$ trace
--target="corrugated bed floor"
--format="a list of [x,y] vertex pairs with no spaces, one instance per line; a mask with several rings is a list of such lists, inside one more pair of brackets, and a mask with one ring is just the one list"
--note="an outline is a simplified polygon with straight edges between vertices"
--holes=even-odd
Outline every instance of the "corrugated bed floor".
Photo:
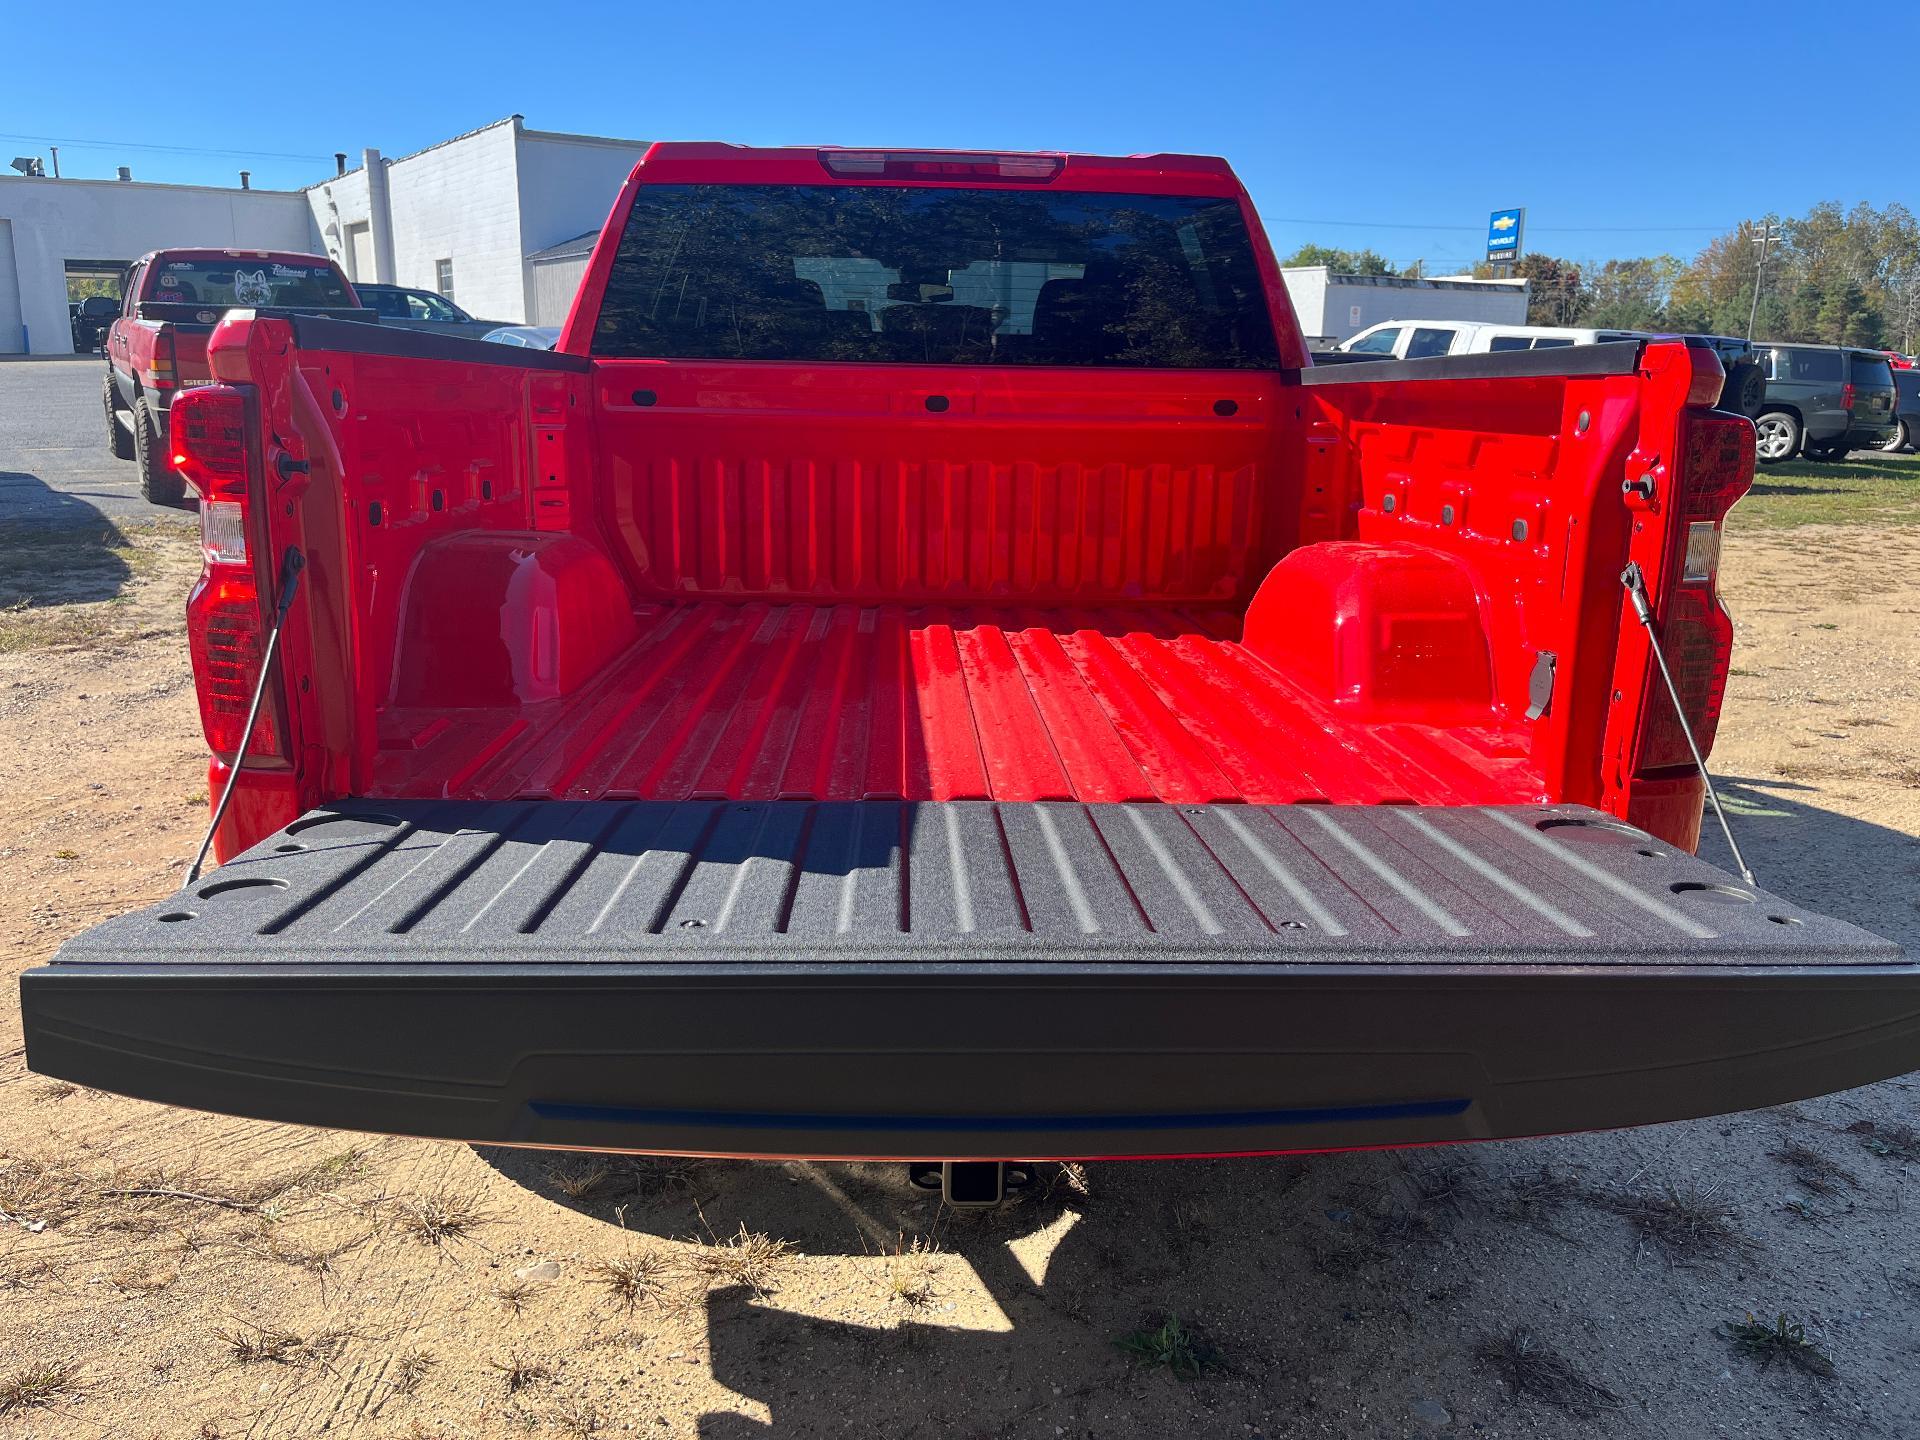
[[644,609],[639,640],[580,693],[519,709],[385,711],[373,794],[505,800],[517,798],[1030,800],[1034,799],[1479,804],[1540,799],[1519,727],[1358,726],[1337,717],[1235,641],[1240,619],[1233,612],[1010,610],[702,603]]

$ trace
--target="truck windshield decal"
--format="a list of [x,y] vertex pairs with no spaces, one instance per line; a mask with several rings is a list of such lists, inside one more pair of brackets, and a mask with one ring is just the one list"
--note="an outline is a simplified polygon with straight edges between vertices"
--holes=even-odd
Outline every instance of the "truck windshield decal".
[[293,306],[324,308],[349,308],[353,305],[338,274],[330,266],[206,259],[169,263],[147,298],[158,301],[206,306],[216,309],[235,307]]
[[594,338],[600,356],[1185,369],[1271,368],[1278,365],[1276,342],[1250,239],[1237,203],[1219,198],[862,186],[690,186],[642,187],[620,243]]

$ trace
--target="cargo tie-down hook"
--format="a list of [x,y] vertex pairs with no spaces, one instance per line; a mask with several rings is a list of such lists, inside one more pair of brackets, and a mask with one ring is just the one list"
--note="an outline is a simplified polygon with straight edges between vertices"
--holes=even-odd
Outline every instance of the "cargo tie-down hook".
[[1746,863],[1734,836],[1693,733],[1693,729],[1670,671],[1654,626],[1654,619],[1642,570],[1637,562],[1629,562],[1621,575],[1621,580],[1630,597],[1637,616],[1647,633],[1649,643],[1694,762],[1704,783],[1707,796],[1742,878],[1749,884],[1758,887],[1758,882]]

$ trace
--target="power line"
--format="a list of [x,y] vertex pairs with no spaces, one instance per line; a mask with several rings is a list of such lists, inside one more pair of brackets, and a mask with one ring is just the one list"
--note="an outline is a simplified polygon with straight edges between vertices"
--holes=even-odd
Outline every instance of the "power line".
[[[1484,233],[1485,226],[1467,225],[1313,219],[1262,214],[1265,223],[1326,227],[1404,230],[1439,232]],[[1578,234],[1595,233],[1641,234],[1686,232],[1719,234],[1734,229],[1736,225],[1659,225],[1647,226],[1529,226],[1529,234]]]
[[202,148],[127,141],[100,141],[0,132],[0,139],[4,139],[63,146],[76,149],[115,150],[131,150],[173,154],[210,156],[228,158],[279,159],[299,161],[322,161],[330,159],[330,155]]

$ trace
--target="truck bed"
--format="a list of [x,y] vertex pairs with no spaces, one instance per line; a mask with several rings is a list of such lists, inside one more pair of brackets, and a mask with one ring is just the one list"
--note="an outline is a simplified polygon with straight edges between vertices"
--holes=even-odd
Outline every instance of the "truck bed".
[[373,794],[413,798],[949,800],[1484,804],[1541,798],[1521,723],[1362,724],[1312,695],[1237,642],[1241,617],[1230,611],[1155,609],[1024,610],[699,603],[642,607],[639,638],[585,690],[559,699],[499,709],[390,708],[382,712]]
[[1577,806],[1385,807],[952,802],[470,802],[349,801],[310,814],[172,900],[92,929],[22,981],[27,1056],[34,1071],[150,1099],[284,1121],[492,1142],[676,1153],[928,1159],[1219,1154],[1438,1142],[1648,1123],[1778,1103],[1898,1073],[1920,1039],[1920,975],[1892,944],[1754,889],[1617,821]]

